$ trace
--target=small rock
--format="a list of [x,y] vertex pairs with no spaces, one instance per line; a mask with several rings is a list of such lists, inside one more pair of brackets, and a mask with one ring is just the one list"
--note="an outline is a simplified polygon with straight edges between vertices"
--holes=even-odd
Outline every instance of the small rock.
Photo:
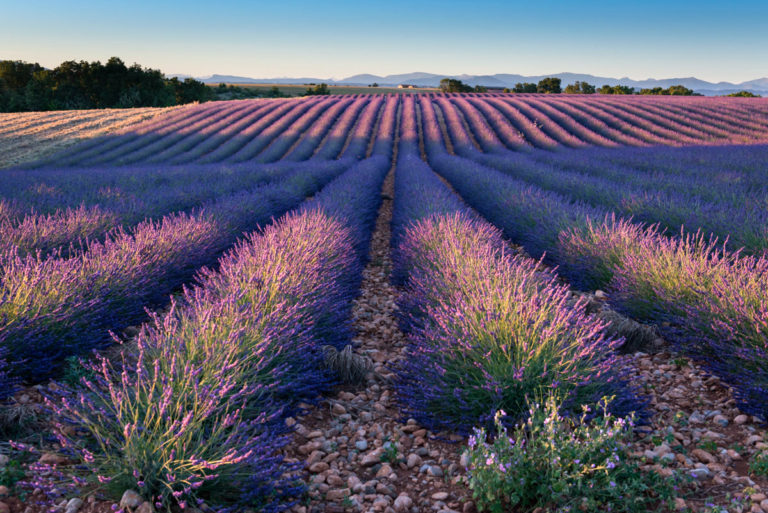
[[384,497],[380,497],[373,501],[373,507],[374,511],[384,511],[385,508],[389,505],[389,501],[385,498]]
[[77,513],[77,512],[83,504],[82,500],[78,498],[71,498],[67,503],[65,509],[65,513]]
[[334,403],[333,407],[332,408],[332,413],[337,415],[341,415],[346,413],[346,408],[342,405],[339,403]]
[[370,467],[380,463],[381,459],[381,451],[377,450],[366,454],[361,461],[361,465],[365,467]]
[[460,459],[460,463],[461,467],[466,468],[468,468],[470,464],[470,460],[469,453],[465,451],[461,455]]
[[10,507],[4,502],[0,502],[0,513],[10,513]]
[[448,497],[448,493],[446,492],[437,492],[433,494],[432,494],[431,498],[434,500],[439,501],[445,501]]
[[702,438],[709,440],[715,441],[724,438],[724,435],[720,433],[714,432],[710,430],[709,430],[702,434]]
[[702,449],[696,448],[690,453],[701,461],[707,463],[713,463],[717,462],[716,457],[706,451]]
[[763,509],[763,511],[768,511],[768,499],[766,499],[760,502],[761,509]]
[[723,427],[724,427],[728,426],[729,422],[727,418],[725,416],[721,415],[717,415],[713,417],[713,422]]
[[678,510],[684,510],[687,508],[686,501],[682,498],[679,497],[675,498],[675,509]]
[[418,455],[414,453],[410,453],[407,459],[407,466],[408,468],[412,468],[416,466],[419,466],[422,462],[422,458]]
[[123,494],[119,504],[119,508],[128,508],[132,509],[137,507],[141,505],[144,501],[140,495],[134,490],[128,489]]
[[42,454],[38,461],[42,464],[57,465],[66,463],[67,459],[63,456],[56,453],[47,452]]
[[475,513],[476,509],[475,505],[473,501],[468,501],[464,504],[463,509],[463,513]]
[[350,489],[355,493],[357,493],[364,490],[364,486],[360,479],[355,475],[351,475],[347,480],[347,484]]
[[439,466],[433,465],[427,469],[428,476],[429,475],[436,477],[442,477],[443,475],[443,471]]
[[323,472],[329,469],[329,464],[324,462],[320,461],[315,463],[313,463],[309,468],[309,472],[317,474]]
[[655,459],[658,455],[656,451],[650,450],[645,450],[644,453],[643,453],[646,459],[651,460]]
[[388,477],[393,471],[392,467],[389,464],[385,463],[381,467],[376,474],[376,477],[379,478]]
[[4,454],[0,454],[0,468],[4,468],[8,463],[10,459],[9,456],[8,456]]
[[5,485],[0,485],[0,498],[3,497],[5,497],[9,495],[9,491],[8,487],[4,486]]
[[761,493],[757,493],[750,495],[750,500],[753,502],[760,502],[767,499],[766,495]]
[[367,450],[368,446],[368,442],[365,440],[360,440],[355,443],[355,445],[356,449],[362,452],[363,451]]
[[394,502],[394,508],[397,513],[403,512],[407,512],[411,507],[413,503],[412,499],[408,495],[402,494],[396,498]]
[[321,437],[323,436],[323,432],[319,430],[315,430],[310,432],[306,434],[306,438],[312,439]]
[[742,425],[748,422],[748,416],[743,414],[740,414],[734,418],[734,423],[738,425]]
[[154,507],[151,502],[147,501],[145,501],[136,509],[135,513],[155,513],[155,511]]
[[335,502],[339,502],[343,500],[348,497],[349,497],[350,493],[350,489],[346,488],[342,489],[329,490],[326,495],[326,500]]
[[690,470],[690,475],[694,477],[699,479],[709,477],[711,473],[708,468],[696,468]]

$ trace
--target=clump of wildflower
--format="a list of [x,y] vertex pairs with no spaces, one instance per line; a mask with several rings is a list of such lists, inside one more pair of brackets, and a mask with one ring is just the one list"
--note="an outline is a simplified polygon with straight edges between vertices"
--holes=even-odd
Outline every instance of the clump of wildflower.
[[655,472],[642,472],[627,453],[626,448],[633,425],[633,417],[617,418],[608,412],[609,399],[603,399],[599,408],[601,415],[588,422],[586,407],[580,420],[559,415],[560,401],[551,394],[541,406],[529,403],[529,416],[527,421],[512,428],[511,432],[505,427],[503,411],[497,412],[494,418],[496,432],[491,435],[483,429],[476,429],[469,443],[469,484],[479,510],[497,513],[513,510],[529,511],[539,507],[549,511],[592,511],[635,512],[656,510],[660,504],[673,500],[673,480],[663,479]]

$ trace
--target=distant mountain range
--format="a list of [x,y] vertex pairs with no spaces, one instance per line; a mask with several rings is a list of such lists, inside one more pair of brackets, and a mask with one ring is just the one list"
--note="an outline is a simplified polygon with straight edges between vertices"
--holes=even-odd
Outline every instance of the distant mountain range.
[[[472,86],[479,85],[490,87],[512,87],[519,82],[536,82],[546,77],[560,77],[564,86],[577,81],[585,81],[596,86],[609,85],[622,85],[638,88],[667,87],[680,84],[699,93],[707,95],[720,95],[745,90],[764,95],[768,94],[768,77],[739,83],[722,82],[714,83],[698,79],[694,77],[659,79],[633,80],[627,77],[618,78],[594,76],[589,74],[563,73],[529,76],[512,74],[476,75],[443,75],[420,72],[412,73],[381,76],[369,74],[360,74],[341,79],[304,77],[300,78],[256,78],[226,75],[215,75],[195,78],[205,83],[213,84],[225,82],[246,84],[255,83],[294,84],[323,83],[334,85],[366,86],[375,82],[380,86],[396,86],[400,84],[408,84],[421,87],[437,87],[442,78],[456,78]],[[170,75],[186,79],[190,75]]]

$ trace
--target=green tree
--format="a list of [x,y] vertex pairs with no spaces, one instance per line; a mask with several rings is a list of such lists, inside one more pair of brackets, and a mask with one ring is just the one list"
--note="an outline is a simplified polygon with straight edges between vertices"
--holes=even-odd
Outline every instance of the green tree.
[[597,91],[601,94],[609,94],[626,95],[630,95],[635,94],[634,88],[626,86],[620,85],[612,86],[604,85]]
[[330,95],[331,93],[329,88],[326,83],[322,83],[317,85],[313,88],[308,88],[303,96],[322,95]]
[[561,87],[561,79],[553,77],[547,77],[539,81],[536,92],[540,93],[551,94],[558,94],[562,92]]
[[749,91],[744,90],[726,95],[728,97],[739,97],[756,98],[760,98],[761,96],[762,95],[755,94]]
[[691,96],[696,94],[694,91],[681,85],[673,85],[668,88],[666,94],[673,95]]
[[463,93],[472,92],[473,88],[459,80],[449,78],[445,78],[440,81],[440,85],[439,85],[441,92],[446,93]]
[[20,61],[0,61],[0,111],[48,110],[55,109],[83,109],[116,107],[165,106],[194,101],[206,101],[212,97],[212,90],[197,80],[188,79],[181,82],[177,79],[166,79],[160,71],[142,68],[138,63],[128,67],[120,58],[112,57],[106,63],[81,61],[65,61],[52,70],[45,70],[37,64],[31,64]]
[[537,93],[537,85],[533,83],[529,83],[516,83],[512,91],[514,93]]
[[663,87],[645,88],[640,90],[639,94],[646,95],[680,95],[687,96],[698,95],[694,91],[685,87],[681,85],[673,85],[666,89],[662,88]]
[[594,94],[596,89],[595,86],[585,82],[576,81],[574,84],[570,84],[564,89],[564,93],[569,94]]

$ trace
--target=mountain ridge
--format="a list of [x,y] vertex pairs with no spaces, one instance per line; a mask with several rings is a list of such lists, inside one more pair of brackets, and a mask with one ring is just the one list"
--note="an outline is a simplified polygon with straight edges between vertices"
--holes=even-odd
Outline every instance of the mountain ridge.
[[[524,75],[504,73],[488,75],[473,75],[467,74],[445,75],[423,72],[386,75],[359,74],[340,79],[329,78],[301,77],[257,78],[218,74],[195,78],[205,83],[232,83],[253,84],[258,83],[291,84],[325,83],[333,85],[366,86],[375,82],[380,86],[394,86],[406,84],[422,87],[437,87],[442,78],[456,78],[472,86],[480,85],[491,87],[512,87],[519,82],[536,82],[546,77],[560,77],[564,86],[575,81],[585,81],[597,86],[608,85],[623,85],[636,88],[668,87],[679,84],[700,93],[709,95],[724,94],[745,90],[758,94],[768,94],[768,76],[739,83],[725,82],[710,82],[694,77],[690,77],[634,80],[627,77],[616,78],[569,72],[541,75]],[[190,75],[175,74],[170,76],[186,78]]]

